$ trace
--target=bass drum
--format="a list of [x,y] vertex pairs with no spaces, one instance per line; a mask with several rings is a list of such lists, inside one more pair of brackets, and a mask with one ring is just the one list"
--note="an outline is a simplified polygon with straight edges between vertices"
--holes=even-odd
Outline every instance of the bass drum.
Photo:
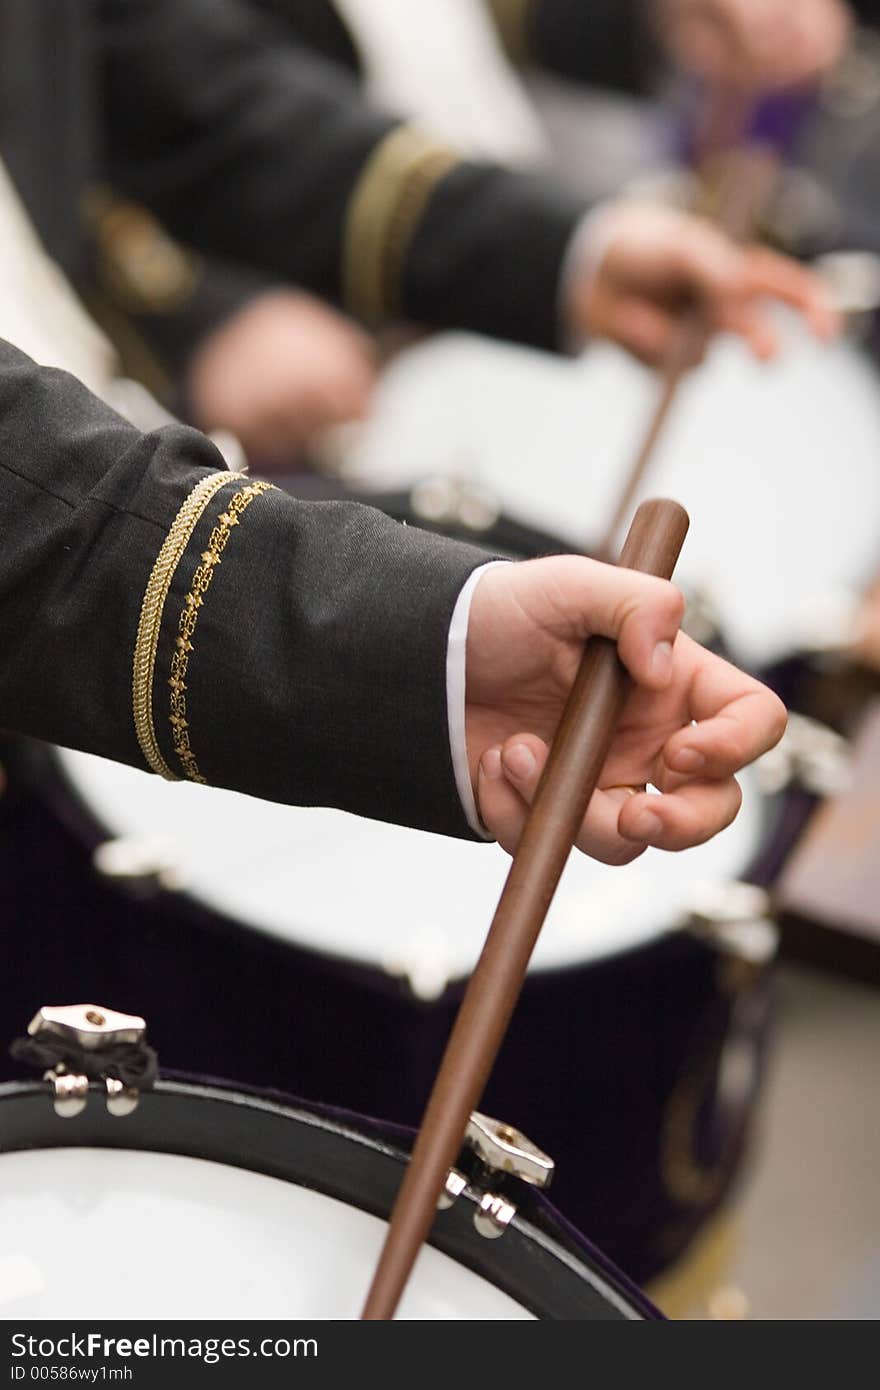
[[[92,1319],[97,1303],[103,1317],[121,1319],[346,1319],[358,1316],[407,1159],[409,1137],[355,1117],[207,1084],[160,1080],[126,1119],[110,1117],[97,1093],[74,1120],[56,1117],[46,1084],[14,1083],[0,1086],[0,1218],[5,1248],[0,1258],[0,1315],[20,1319]],[[599,1254],[561,1221],[539,1193],[518,1195],[518,1211],[500,1239],[484,1239],[473,1226],[479,1196],[469,1187],[450,1210],[439,1213],[430,1245],[422,1253],[398,1315],[410,1319],[486,1319],[645,1320],[659,1317],[649,1303]],[[76,1251],[76,1278],[70,1276],[71,1251]]]
[[[425,835],[324,810],[286,808],[191,784],[175,784],[77,752],[35,750],[28,777],[42,797],[6,797],[3,888],[9,915],[9,967],[0,981],[4,1013],[21,1016],[52,995],[114,998],[123,1009],[147,1016],[163,1060],[173,1067],[263,1084],[406,1124],[417,1124],[468,976],[485,936],[509,863],[500,848]],[[756,1095],[775,933],[762,919],[763,894],[742,886],[717,890],[743,877],[766,836],[766,806],[747,775],[743,812],[722,836],[682,857],[651,851],[626,869],[611,869],[574,855],[557,893],[522,998],[485,1099],[485,1107],[527,1131],[556,1161],[555,1199],[561,1211],[640,1283],[675,1260],[726,1196],[743,1154]]]
[[[784,351],[774,364],[758,364],[737,340],[718,339],[704,364],[681,389],[644,486],[644,495],[674,496],[690,511],[691,527],[676,573],[676,583],[713,611],[732,658],[752,671],[763,671],[825,639],[828,627],[876,575],[880,546],[880,378],[868,356],[850,343],[819,344],[794,316],[778,311]],[[614,511],[658,395],[656,378],[612,347],[597,346],[571,362],[461,336],[445,336],[406,351],[386,372],[372,422],[350,438],[338,464],[348,483],[380,489],[414,484],[423,476],[453,473],[492,493],[516,519],[551,532],[579,552],[596,547]]]

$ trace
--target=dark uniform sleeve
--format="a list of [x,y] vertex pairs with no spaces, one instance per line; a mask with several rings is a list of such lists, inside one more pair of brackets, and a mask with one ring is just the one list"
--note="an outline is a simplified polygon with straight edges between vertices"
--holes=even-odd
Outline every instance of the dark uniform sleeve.
[[83,292],[87,302],[113,340],[125,371],[146,383],[154,393],[180,407],[175,391],[196,348],[212,333],[257,296],[278,286],[278,281],[246,266],[197,255],[172,239],[145,207],[119,198],[107,187],[92,187],[83,201],[91,248],[91,274]]
[[325,805],[447,834],[469,835],[455,786],[448,743],[445,663],[450,615],[467,575],[487,558],[482,552],[398,525],[373,509],[349,504],[299,502],[261,482],[224,472],[222,460],[205,436],[180,426],[142,436],[65,374],[44,368],[0,342],[0,726],[176,777],[212,783],[281,802]]
[[362,73],[362,59],[355,39],[344,17],[336,7],[333,0],[250,0],[260,11],[279,20],[279,32],[288,38],[292,37],[353,72]]
[[551,180],[463,161],[435,140],[370,109],[345,70],[292,43],[279,43],[276,22],[237,0],[100,0],[100,51],[110,182],[151,208],[171,232],[202,251],[247,264],[318,292],[371,324],[397,318],[469,328],[552,348],[558,345],[557,292],[563,253],[585,208],[584,197]]
[[578,82],[641,92],[664,66],[650,16],[651,0],[488,0],[507,53],[516,65],[537,65]]

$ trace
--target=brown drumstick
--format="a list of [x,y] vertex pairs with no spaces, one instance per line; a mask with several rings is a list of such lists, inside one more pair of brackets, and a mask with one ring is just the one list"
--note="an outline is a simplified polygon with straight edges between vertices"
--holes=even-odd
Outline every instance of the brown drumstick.
[[[710,332],[701,309],[695,306],[684,316],[666,359],[660,368],[661,392],[642,443],[619,496],[611,521],[595,554],[604,561],[612,557],[614,543],[626,519],[631,513],[670,410],[685,374],[702,358]],[[713,219],[732,240],[743,241],[751,234],[776,182],[779,165],[778,156],[769,148],[757,145],[733,150],[725,156],[721,179],[711,199],[708,185],[700,211]]]
[[[546,915],[604,763],[632,683],[611,640],[595,637],[589,639],[485,944],[459,1010],[391,1218],[390,1225],[362,1317],[372,1321],[392,1318],[418,1253],[429,1232],[448,1171],[457,1158],[470,1115],[477,1108],[523,984],[530,959]],[[646,501],[638,510],[620,558],[621,566],[670,579],[688,528],[688,516],[676,502]]]

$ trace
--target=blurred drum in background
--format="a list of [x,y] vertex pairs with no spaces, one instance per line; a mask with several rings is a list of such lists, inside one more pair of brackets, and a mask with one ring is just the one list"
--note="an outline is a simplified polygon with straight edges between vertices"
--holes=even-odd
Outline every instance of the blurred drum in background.
[[[706,363],[682,387],[645,482],[645,494],[662,493],[682,500],[692,517],[692,528],[677,571],[677,581],[696,605],[713,614],[733,659],[758,673],[835,638],[840,620],[876,573],[880,547],[880,376],[867,354],[846,340],[827,347],[813,340],[799,321],[780,313],[784,352],[773,365],[758,364],[737,341],[721,338],[711,349]],[[456,475],[491,494],[515,519],[557,534],[572,548],[587,551],[599,541],[612,515],[647,425],[657,388],[655,378],[615,349],[598,345],[570,363],[461,336],[437,338],[408,351],[386,372],[372,423],[352,436],[336,465],[349,483],[375,488],[419,484],[432,475]],[[749,535],[749,564],[743,568],[728,541],[731,534]]]
[[[86,755],[61,751],[28,780],[40,785],[41,799],[6,796],[2,886],[12,955],[0,989],[3,1012],[27,1013],[38,997],[104,996],[147,1016],[166,1064],[266,1085],[408,1124],[419,1120],[439,1058],[506,874],[507,857],[495,846],[452,841],[322,810],[285,808],[190,784],[174,784]],[[560,887],[484,1106],[526,1130],[557,1163],[554,1198],[561,1211],[640,1282],[674,1261],[728,1195],[744,1151],[757,1092],[775,938],[762,891],[740,883],[766,837],[766,807],[748,775],[743,813],[725,834],[682,857],[651,851],[626,869],[611,869],[575,855]]]

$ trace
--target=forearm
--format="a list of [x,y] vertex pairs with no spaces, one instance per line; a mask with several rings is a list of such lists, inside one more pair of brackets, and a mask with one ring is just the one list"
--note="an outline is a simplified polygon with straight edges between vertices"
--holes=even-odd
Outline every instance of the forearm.
[[[451,613],[466,578],[487,557],[391,522],[374,510],[346,504],[304,504],[230,473],[205,437],[179,426],[142,437],[66,375],[42,369],[7,345],[0,345],[0,484],[4,540],[0,552],[0,723],[13,730],[140,766],[163,764],[175,777],[191,777],[278,801],[325,805],[452,834],[469,834],[455,785],[447,727],[446,642]],[[142,606],[176,519],[189,507],[191,532],[154,603]],[[156,643],[152,679],[131,675],[138,633],[142,652]],[[136,731],[134,710],[149,692],[153,745]]]
[[565,246],[584,208],[584,200],[554,181],[464,162],[453,152],[373,111],[343,73],[291,44],[271,44],[253,11],[232,0],[158,0],[102,0],[104,96],[112,179],[124,191],[149,205],[170,230],[200,250],[254,265],[265,272],[313,290],[372,323],[402,316],[436,326],[455,325],[543,346],[556,346],[560,335],[555,319],[558,278]]

